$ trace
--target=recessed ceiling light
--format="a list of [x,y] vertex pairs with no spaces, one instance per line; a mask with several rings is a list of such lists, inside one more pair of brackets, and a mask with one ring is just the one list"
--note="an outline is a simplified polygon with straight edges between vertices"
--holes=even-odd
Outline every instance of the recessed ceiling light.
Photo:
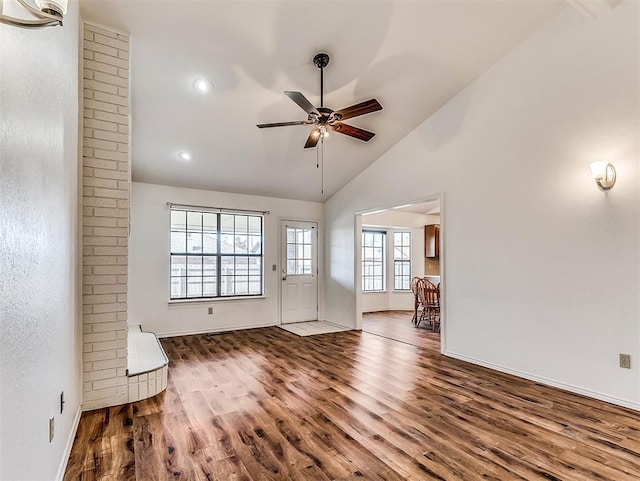
[[202,77],[197,79],[193,82],[193,87],[197,92],[202,93],[208,93],[213,90],[213,83],[207,79]]
[[178,153],[178,158],[184,161],[191,161],[193,158],[193,154],[189,152],[185,151]]

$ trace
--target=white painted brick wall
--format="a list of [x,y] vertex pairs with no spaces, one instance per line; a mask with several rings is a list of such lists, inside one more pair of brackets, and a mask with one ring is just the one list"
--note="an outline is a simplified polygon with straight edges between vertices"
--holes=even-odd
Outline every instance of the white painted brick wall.
[[83,410],[90,410],[129,402],[130,387],[126,375],[127,357],[127,282],[129,218],[130,168],[129,143],[129,37],[110,30],[84,23],[83,104],[83,371]]

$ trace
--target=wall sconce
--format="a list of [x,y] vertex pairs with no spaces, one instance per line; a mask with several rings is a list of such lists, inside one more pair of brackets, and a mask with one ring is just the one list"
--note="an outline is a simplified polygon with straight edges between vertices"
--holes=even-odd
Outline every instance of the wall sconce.
[[37,19],[27,19],[17,18],[6,15],[0,13],[0,22],[15,26],[27,28],[35,28],[62,25],[63,16],[67,13],[68,0],[35,0],[38,9],[32,6],[25,0],[15,0]]
[[609,190],[614,186],[616,179],[616,171],[613,165],[604,159],[603,161],[596,161],[589,164],[594,179],[599,188],[603,190]]

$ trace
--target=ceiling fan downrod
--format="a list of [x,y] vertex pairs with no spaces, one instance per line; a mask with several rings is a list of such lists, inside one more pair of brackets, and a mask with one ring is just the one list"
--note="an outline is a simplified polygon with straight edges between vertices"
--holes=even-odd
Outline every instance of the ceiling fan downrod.
[[323,74],[324,68],[328,65],[330,58],[328,54],[324,53],[319,53],[314,56],[313,61],[314,65],[321,70],[320,83],[320,93],[321,91],[320,108],[324,107],[323,102],[323,94],[324,90],[323,85]]

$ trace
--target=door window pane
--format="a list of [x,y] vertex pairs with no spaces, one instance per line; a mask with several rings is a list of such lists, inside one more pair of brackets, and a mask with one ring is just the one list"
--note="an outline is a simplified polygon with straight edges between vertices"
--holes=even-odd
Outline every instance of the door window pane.
[[312,260],[312,252],[313,246],[312,239],[313,229],[309,228],[303,228],[287,227],[287,250],[287,275],[313,275]]

